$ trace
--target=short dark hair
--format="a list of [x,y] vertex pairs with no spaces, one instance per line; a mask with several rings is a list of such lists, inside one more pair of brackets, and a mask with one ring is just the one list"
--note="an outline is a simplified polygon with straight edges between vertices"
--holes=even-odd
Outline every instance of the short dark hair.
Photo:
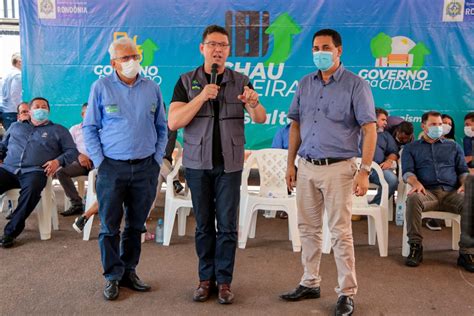
[[17,112],[18,113],[19,113],[19,109],[21,105],[25,104],[29,106],[28,102],[22,101],[24,102],[19,103],[16,108]]
[[342,44],[342,39],[340,34],[336,31],[332,29],[322,29],[318,31],[313,35],[312,43],[314,43],[315,38],[319,36],[329,36],[332,38],[333,44],[337,47],[341,46]]
[[464,121],[469,120],[474,121],[474,112],[470,112],[466,114],[464,118]]
[[375,108],[375,112],[377,117],[381,114],[383,114],[388,117],[388,113],[385,109],[381,108]]
[[405,134],[406,135],[412,135],[414,132],[414,128],[412,123],[411,122],[403,121],[396,127],[396,132]]
[[86,101],[82,106],[81,108],[87,107],[88,105],[88,104]]
[[425,112],[422,116],[422,123],[425,124],[429,117],[432,116],[437,117],[441,117],[441,113],[436,111],[427,111],[429,112]]
[[444,135],[445,138],[450,139],[455,139],[455,123],[452,117],[447,114],[443,114],[441,115],[442,119],[448,118],[447,119],[451,120],[452,123],[450,132],[448,134]]
[[202,42],[204,43],[205,40],[208,35],[212,33],[219,33],[225,35],[229,38],[229,34],[226,29],[218,25],[211,25],[207,27],[206,28],[202,35]]
[[50,105],[48,100],[42,97],[36,97],[32,99],[29,103],[29,105],[30,109],[34,101],[39,100],[45,101],[49,110],[50,110]]

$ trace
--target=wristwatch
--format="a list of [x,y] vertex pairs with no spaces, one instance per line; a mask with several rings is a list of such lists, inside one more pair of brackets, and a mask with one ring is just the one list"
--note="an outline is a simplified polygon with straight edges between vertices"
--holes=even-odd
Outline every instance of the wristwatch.
[[359,170],[364,170],[370,175],[372,169],[371,166],[365,164],[361,164],[359,168]]

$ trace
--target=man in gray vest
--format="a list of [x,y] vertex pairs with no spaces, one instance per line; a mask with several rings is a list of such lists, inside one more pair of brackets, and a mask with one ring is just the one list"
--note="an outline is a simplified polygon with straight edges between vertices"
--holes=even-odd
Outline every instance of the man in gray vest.
[[[199,273],[200,283],[193,296],[193,301],[205,302],[218,284],[218,302],[222,304],[232,304],[233,294],[230,289],[232,279],[237,239],[237,211],[240,197],[241,174],[243,169],[245,140],[244,131],[244,109],[248,112],[252,120],[257,123],[263,123],[266,119],[266,111],[259,102],[258,95],[253,89],[247,76],[225,68],[225,63],[230,51],[229,36],[225,29],[214,24],[205,28],[199,50],[204,57],[204,65],[182,75],[176,84],[169,112],[168,124],[171,131],[184,127],[184,145],[183,164],[186,168],[186,179],[191,191],[194,210],[197,224],[195,236],[197,254],[199,258]],[[217,232],[214,224],[217,219]]]

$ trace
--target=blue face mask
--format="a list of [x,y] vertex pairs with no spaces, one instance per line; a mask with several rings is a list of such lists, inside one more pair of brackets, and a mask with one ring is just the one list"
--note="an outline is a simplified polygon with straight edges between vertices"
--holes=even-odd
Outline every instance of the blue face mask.
[[318,69],[322,71],[326,71],[331,68],[334,64],[333,59],[333,53],[331,52],[324,51],[320,51],[318,52],[313,52],[313,61],[315,65]]
[[45,109],[36,109],[32,111],[32,116],[34,120],[41,122],[48,120],[49,115],[49,111]]
[[443,134],[443,127],[441,126],[430,126],[428,129],[427,136],[431,138],[432,139],[436,139],[440,138]]

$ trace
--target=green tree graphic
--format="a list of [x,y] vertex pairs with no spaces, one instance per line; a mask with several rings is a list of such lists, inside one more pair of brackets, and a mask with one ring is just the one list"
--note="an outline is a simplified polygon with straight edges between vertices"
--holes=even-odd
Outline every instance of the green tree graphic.
[[430,54],[431,53],[429,49],[421,42],[418,42],[408,53],[413,55],[413,61],[412,65],[411,70],[419,70],[423,65],[425,56]]
[[382,32],[378,34],[371,40],[370,45],[372,55],[375,59],[379,59],[379,66],[382,66],[382,58],[387,56],[391,53],[392,49],[391,44],[392,46],[392,38],[386,34]]
[[266,29],[265,34],[273,34],[273,50],[271,55],[264,63],[265,66],[267,66],[271,63],[277,64],[285,62],[289,56],[291,52],[292,44],[292,36],[301,32],[301,27],[296,23],[294,21],[288,13],[283,13],[275,19],[275,21]]

